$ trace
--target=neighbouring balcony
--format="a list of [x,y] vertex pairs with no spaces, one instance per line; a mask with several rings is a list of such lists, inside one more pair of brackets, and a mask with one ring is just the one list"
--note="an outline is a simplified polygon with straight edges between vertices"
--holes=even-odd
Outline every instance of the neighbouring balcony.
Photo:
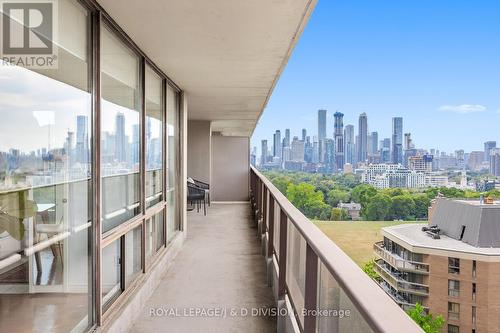
[[[415,307],[416,303],[411,302],[409,301],[404,297],[393,289],[388,283],[383,280],[379,283],[380,286],[393,300],[395,302],[405,311],[412,309]],[[423,306],[424,310],[428,311],[428,307]]]
[[373,248],[376,255],[395,268],[401,271],[411,272],[416,273],[425,274],[429,274],[429,265],[426,263],[418,262],[407,260],[401,257],[396,254],[389,251],[384,247],[384,243],[382,241],[374,244]]
[[417,283],[409,282],[403,279],[400,274],[391,271],[387,264],[380,260],[376,260],[375,263],[375,268],[376,272],[380,275],[382,279],[399,292],[404,292],[422,296],[428,296],[429,292],[429,287],[426,285]]

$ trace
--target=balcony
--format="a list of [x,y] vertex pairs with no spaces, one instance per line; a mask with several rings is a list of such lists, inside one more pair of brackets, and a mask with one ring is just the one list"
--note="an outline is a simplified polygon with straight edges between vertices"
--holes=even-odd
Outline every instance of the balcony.
[[[134,323],[132,332],[158,331],[165,327],[180,332],[194,331],[327,332],[393,332],[398,331],[421,332],[420,328],[343,252],[292,205],[273,185],[256,170],[251,169],[252,203],[213,204],[206,217],[195,213],[188,213],[188,236],[183,247],[151,298],[147,302],[138,320]],[[182,315],[186,309],[225,309],[225,318]],[[151,310],[160,308],[176,309],[181,315],[151,315]],[[279,315],[265,315],[266,309],[276,309]],[[246,316],[240,315],[241,311],[258,311],[262,312]],[[238,311],[236,316],[230,315],[230,309]]]
[[429,287],[426,285],[417,283],[409,282],[405,280],[398,274],[390,271],[390,268],[385,264],[379,260],[375,262],[375,268],[376,272],[380,275],[382,279],[399,292],[403,292],[423,296],[428,296],[429,292]]
[[[413,303],[404,298],[402,295],[394,291],[394,290],[387,282],[383,281],[382,280],[379,284],[380,286],[393,300],[395,302],[405,311],[412,309],[415,307],[416,303]],[[428,311],[428,307],[423,306],[424,310]]]
[[411,261],[404,259],[397,255],[385,249],[383,242],[376,242],[373,247],[375,254],[396,269],[400,271],[410,272],[424,274],[426,275],[429,274],[429,265],[425,263]]
[[[273,293],[266,280],[266,266],[261,256],[259,239],[255,237],[256,226],[252,222],[252,213],[249,205],[244,203],[234,204],[212,204],[206,217],[193,211],[188,213],[189,233],[182,249],[176,257],[171,267],[163,277],[158,288],[154,292],[152,297],[147,301],[142,313],[130,332],[157,332],[166,329],[173,332],[184,332],[217,331],[221,332],[238,331],[269,332],[276,331],[276,318],[265,316],[251,316],[252,310],[274,308]],[[196,314],[191,311],[214,310],[213,315]],[[163,313],[150,314],[151,309],[171,310],[171,313]],[[225,319],[216,313],[223,309],[227,311]],[[231,316],[230,309],[237,310],[238,316]],[[250,311],[248,317],[239,314],[246,310]]]

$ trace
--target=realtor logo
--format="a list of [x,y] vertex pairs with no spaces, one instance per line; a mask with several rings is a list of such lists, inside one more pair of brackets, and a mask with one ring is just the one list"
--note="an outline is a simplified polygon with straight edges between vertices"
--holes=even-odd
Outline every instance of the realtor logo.
[[53,44],[55,27],[54,23],[54,14],[55,4],[51,1],[40,1],[24,2],[12,0],[2,2],[2,56],[3,64],[14,65],[25,67],[46,68],[55,68],[55,62],[57,57],[54,53],[55,49]]

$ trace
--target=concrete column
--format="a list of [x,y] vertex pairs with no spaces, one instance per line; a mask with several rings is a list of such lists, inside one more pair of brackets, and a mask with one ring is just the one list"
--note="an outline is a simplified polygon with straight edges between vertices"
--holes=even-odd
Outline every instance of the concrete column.
[[188,120],[188,130],[187,143],[188,147],[187,156],[187,176],[211,184],[211,178],[211,121],[192,120]]

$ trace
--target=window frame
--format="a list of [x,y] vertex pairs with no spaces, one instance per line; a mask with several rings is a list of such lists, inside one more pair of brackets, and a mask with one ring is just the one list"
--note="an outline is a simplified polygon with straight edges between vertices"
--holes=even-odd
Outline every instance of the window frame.
[[460,258],[448,257],[448,273],[451,274],[460,274]]

